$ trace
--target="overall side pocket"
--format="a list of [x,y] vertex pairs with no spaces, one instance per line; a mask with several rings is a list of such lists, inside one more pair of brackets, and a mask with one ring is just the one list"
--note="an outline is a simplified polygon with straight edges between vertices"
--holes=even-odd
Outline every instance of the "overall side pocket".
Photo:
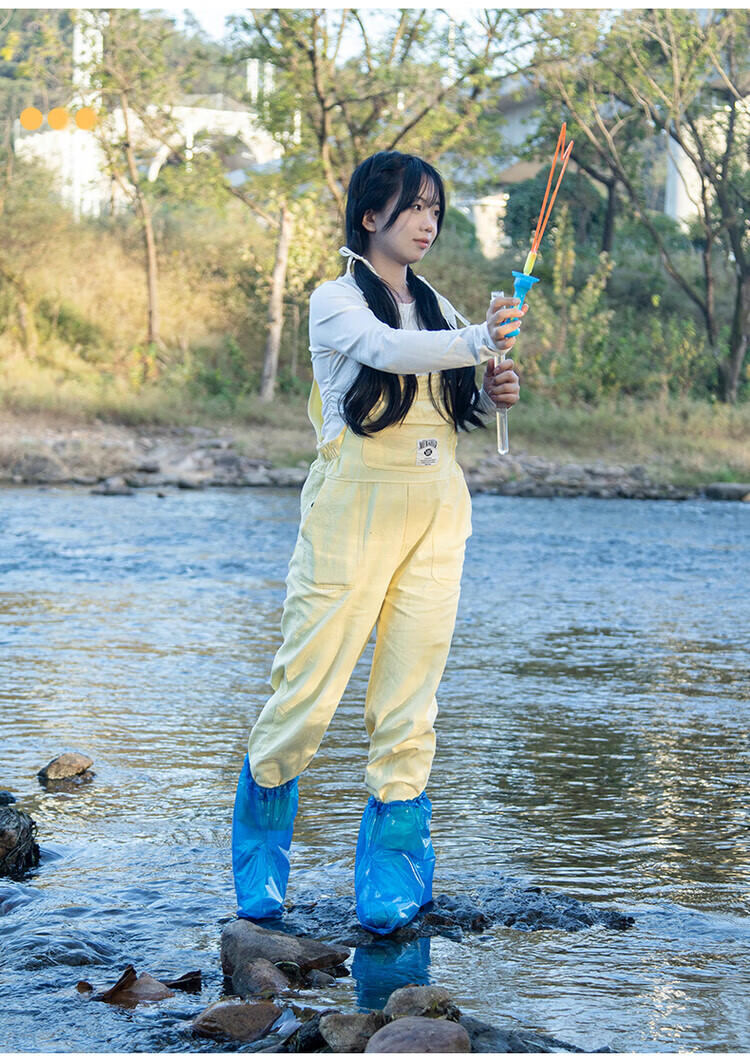
[[323,587],[351,588],[358,583],[362,561],[362,500],[357,482],[326,477],[300,525],[299,538],[310,580]]
[[432,529],[433,552],[431,573],[434,581],[442,586],[455,588],[460,584],[464,561],[466,541],[472,532],[471,511],[471,497],[462,473],[459,468],[458,474],[451,478],[447,494],[436,515]]

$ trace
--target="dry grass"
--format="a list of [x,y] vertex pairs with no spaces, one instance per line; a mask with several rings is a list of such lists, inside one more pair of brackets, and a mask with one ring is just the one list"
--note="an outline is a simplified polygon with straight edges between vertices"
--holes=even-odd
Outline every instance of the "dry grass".
[[[666,483],[690,486],[712,481],[750,481],[750,405],[729,406],[676,398],[647,402],[625,399],[604,402],[594,408],[578,405],[560,407],[536,401],[521,402],[509,415],[510,448],[562,462],[594,462],[600,459],[609,464],[626,465],[644,464],[654,479]],[[475,431],[462,440],[465,465],[477,464],[484,456],[495,451],[495,431],[492,427],[486,431]]]

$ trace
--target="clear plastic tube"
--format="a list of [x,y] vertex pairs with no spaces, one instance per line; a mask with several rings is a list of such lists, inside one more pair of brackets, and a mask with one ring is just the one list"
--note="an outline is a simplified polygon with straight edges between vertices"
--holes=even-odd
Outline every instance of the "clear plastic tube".
[[[498,409],[496,411],[497,439],[497,452],[501,455],[506,455],[509,451],[509,441],[507,417],[507,409]],[[504,297],[504,291],[493,291],[491,294],[491,300]],[[497,367],[500,359],[497,355],[493,359],[493,367]]]

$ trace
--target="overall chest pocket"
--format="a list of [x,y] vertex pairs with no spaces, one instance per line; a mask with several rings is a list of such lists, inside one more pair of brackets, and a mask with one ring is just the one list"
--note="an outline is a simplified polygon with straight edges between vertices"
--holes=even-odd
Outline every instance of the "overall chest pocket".
[[357,482],[325,477],[316,495],[303,514],[299,534],[308,575],[317,585],[336,587],[353,587],[359,581],[362,564],[362,529],[363,519],[361,490]]
[[443,426],[427,423],[407,423],[391,428],[387,428],[372,437],[362,439],[361,460],[369,469],[386,470],[412,471],[416,474],[431,468],[443,470],[450,464],[455,452],[455,436],[451,437],[451,432]]

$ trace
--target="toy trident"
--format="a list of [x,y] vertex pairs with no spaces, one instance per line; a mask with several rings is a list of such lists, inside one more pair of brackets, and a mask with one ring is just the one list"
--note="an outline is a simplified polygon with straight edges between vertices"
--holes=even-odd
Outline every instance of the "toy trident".
[[[531,247],[522,272],[513,271],[515,296],[519,298],[519,305],[523,306],[526,294],[539,279],[531,275],[535,263],[542,238],[573,147],[573,141],[565,146],[566,124],[563,123],[553,157],[543,201],[537,224],[535,228]],[[507,454],[509,450],[507,415],[507,407],[496,411],[497,429],[497,452],[502,455]],[[550,199],[549,193],[559,154],[561,159],[561,169],[553,192]],[[492,299],[504,296],[503,292],[492,291]],[[497,366],[499,359],[496,355],[493,359],[493,366]],[[506,337],[513,337],[519,334],[518,329]]]

